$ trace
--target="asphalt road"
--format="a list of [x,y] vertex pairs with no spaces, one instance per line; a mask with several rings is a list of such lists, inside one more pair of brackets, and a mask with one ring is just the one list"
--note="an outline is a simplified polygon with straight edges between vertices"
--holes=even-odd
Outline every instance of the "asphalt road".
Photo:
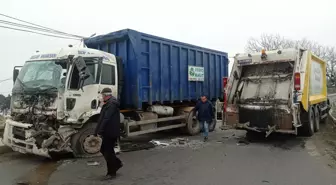
[[[169,184],[184,185],[221,185],[225,184],[232,185],[325,185],[336,184],[335,156],[330,151],[336,149],[330,145],[326,145],[321,138],[324,132],[310,139],[283,136],[276,135],[268,140],[255,139],[251,142],[245,142],[243,138],[244,132],[228,130],[229,131],[219,131],[211,135],[209,142],[203,143],[200,136],[190,137],[182,144],[172,144],[167,147],[157,147],[152,149],[121,153],[120,158],[125,162],[125,166],[121,169],[116,180],[108,182],[102,182],[98,179],[105,173],[105,166],[102,158],[88,159],[67,159],[56,162],[37,157],[11,153],[0,155],[0,176],[2,185],[20,184],[41,185],[87,185],[94,184],[145,185]],[[99,162],[99,166],[90,166],[86,163],[93,160]],[[147,143],[149,138],[144,138],[140,142]],[[165,142],[171,142],[168,138]]]

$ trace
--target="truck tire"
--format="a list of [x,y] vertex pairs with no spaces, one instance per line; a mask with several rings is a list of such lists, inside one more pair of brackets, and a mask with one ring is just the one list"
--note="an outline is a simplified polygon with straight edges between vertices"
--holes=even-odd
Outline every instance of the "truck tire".
[[315,117],[314,122],[314,132],[318,132],[320,129],[320,111],[318,106],[316,106],[318,105],[314,106],[314,119]]
[[200,126],[199,121],[195,118],[196,114],[193,110],[189,113],[187,120],[187,125],[186,129],[188,134],[194,136],[192,135],[196,135],[200,133]]
[[301,117],[302,122],[302,126],[301,133],[304,137],[305,136],[309,137],[314,135],[315,116],[314,113],[313,107],[310,106],[307,112],[302,113],[302,119]]
[[80,129],[79,129],[77,133],[72,136],[71,141],[71,147],[73,151],[74,156],[77,157],[93,157],[102,155],[100,153],[101,139],[95,136],[94,135],[95,128],[97,124],[98,123],[92,122],[86,124]]
[[214,118],[211,123],[209,125],[209,132],[213,132],[215,130],[216,126],[216,121]]

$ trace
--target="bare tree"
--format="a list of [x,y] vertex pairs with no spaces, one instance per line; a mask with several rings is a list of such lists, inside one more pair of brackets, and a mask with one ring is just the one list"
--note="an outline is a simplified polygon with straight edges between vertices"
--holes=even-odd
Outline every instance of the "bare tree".
[[298,44],[297,42],[287,39],[284,38],[277,34],[276,35],[270,34],[263,34],[259,37],[261,38],[251,38],[249,39],[245,49],[248,52],[259,52],[263,49],[270,50],[282,49],[294,47]]
[[291,48],[299,48],[310,49],[314,54],[327,61],[327,77],[329,86],[336,86],[336,50],[334,47],[324,46],[316,42],[309,40],[305,38],[298,40],[287,39],[283,37],[278,34],[263,34],[258,38],[251,38],[249,39],[245,48],[246,52],[259,52],[263,49],[270,50],[282,49]]

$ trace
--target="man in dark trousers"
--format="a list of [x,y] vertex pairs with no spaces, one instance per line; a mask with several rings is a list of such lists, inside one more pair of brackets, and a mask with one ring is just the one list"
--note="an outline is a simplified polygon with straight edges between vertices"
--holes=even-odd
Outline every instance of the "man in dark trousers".
[[197,118],[203,131],[204,141],[207,141],[208,139],[209,128],[209,124],[211,124],[213,120],[214,113],[213,112],[213,107],[210,101],[208,101],[206,96],[202,95],[204,96],[201,96],[201,101],[198,102],[195,107],[195,111],[197,112]]
[[107,173],[103,180],[107,180],[112,179],[116,177],[116,173],[123,165],[119,158],[116,155],[114,148],[118,139],[120,135],[120,116],[119,103],[117,99],[112,96],[112,90],[109,88],[104,88],[101,93],[104,103],[101,110],[99,119],[98,124],[95,131],[95,134],[102,138],[102,143],[100,151],[103,155],[106,161],[107,167]]

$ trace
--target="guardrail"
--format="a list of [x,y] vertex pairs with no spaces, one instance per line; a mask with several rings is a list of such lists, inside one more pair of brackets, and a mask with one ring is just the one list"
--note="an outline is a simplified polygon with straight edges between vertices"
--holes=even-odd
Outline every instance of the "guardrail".
[[335,107],[336,105],[336,93],[332,93],[334,94],[328,94],[328,97],[330,104],[331,107]]
[[331,93],[333,94],[328,94],[329,103],[331,108],[329,111],[329,115],[333,124],[336,124],[336,113],[333,111],[336,111],[336,93]]

